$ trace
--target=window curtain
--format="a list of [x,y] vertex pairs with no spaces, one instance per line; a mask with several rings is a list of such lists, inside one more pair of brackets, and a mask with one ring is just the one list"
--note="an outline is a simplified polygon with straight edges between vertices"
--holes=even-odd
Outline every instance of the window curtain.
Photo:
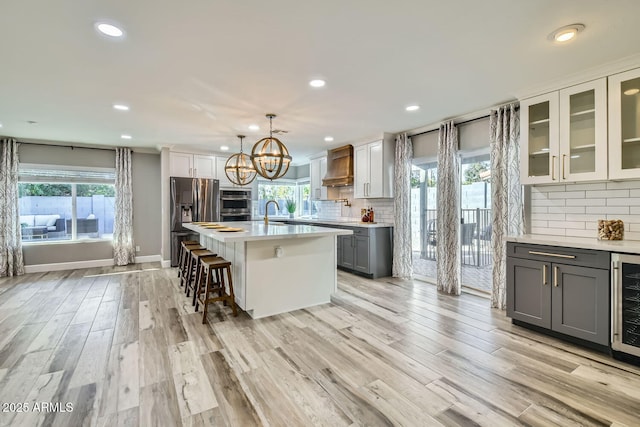
[[506,243],[503,239],[508,235],[518,235],[523,233],[522,188],[520,184],[519,151],[519,115],[516,104],[511,104],[491,111],[490,120],[491,165],[492,175],[492,228],[491,241],[493,261],[493,280],[491,298],[492,308],[506,309]]
[[114,249],[114,263],[117,265],[126,265],[135,262],[135,248],[133,238],[133,211],[132,188],[132,152],[130,148],[119,148],[116,148],[116,165],[115,188],[116,192],[115,201],[115,212],[113,241]]
[[413,274],[412,253],[411,216],[411,179],[412,141],[408,138],[405,132],[396,136],[394,174],[394,216],[395,220],[393,236],[393,251],[392,274],[394,278],[411,279]]
[[461,272],[459,231],[460,213],[460,159],[458,153],[459,148],[458,139],[458,128],[451,121],[440,125],[438,143],[437,186],[437,217],[436,234],[437,286],[438,290],[450,294],[457,295],[461,294]]
[[18,142],[14,139],[9,138],[0,140],[0,277],[20,275],[24,274],[24,263],[21,242],[21,226],[19,220],[18,177]]

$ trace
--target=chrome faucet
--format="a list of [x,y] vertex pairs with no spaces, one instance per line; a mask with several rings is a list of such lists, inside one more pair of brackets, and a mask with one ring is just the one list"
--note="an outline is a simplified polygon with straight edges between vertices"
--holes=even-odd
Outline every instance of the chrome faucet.
[[268,202],[267,200],[265,207],[264,224],[267,225],[268,225],[268,212],[269,204],[271,203],[275,203],[276,206],[278,211],[280,210],[279,205],[277,201],[273,200],[269,200]]

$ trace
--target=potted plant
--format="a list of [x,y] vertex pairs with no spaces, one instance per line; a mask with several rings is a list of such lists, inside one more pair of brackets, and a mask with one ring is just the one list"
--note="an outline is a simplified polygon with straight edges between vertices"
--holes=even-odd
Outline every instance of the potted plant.
[[286,202],[286,208],[289,213],[289,217],[292,218],[294,218],[294,213],[296,209],[296,204],[294,200],[292,199],[287,199]]

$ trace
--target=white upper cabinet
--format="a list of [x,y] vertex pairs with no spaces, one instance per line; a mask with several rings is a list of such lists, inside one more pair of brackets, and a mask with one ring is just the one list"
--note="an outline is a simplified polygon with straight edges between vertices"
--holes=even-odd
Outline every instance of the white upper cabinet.
[[609,177],[615,179],[640,178],[640,69],[637,69],[610,76],[608,81],[609,97]]
[[354,147],[354,198],[388,198],[393,197],[393,190],[392,186],[393,178],[394,146],[394,139],[390,136],[383,139]]
[[216,179],[216,159],[214,156],[200,155],[195,154],[194,157],[194,177],[201,178],[205,178]]
[[219,188],[224,188],[239,187],[230,181],[226,175],[224,168],[228,157],[224,157],[216,156],[216,163],[217,177],[216,177],[219,181]]
[[603,180],[607,179],[607,159],[608,155],[607,144],[607,114],[606,79],[600,79],[568,88],[560,91],[560,160],[559,176],[562,181],[572,181]]
[[327,192],[327,187],[322,186],[322,180],[325,176],[327,171],[327,156],[322,156],[320,157],[312,158],[310,161],[310,177],[311,199],[314,200],[327,200],[328,197]]
[[176,152],[170,152],[170,175],[176,177],[184,177],[205,178],[216,179],[216,164],[214,156]]
[[170,175],[173,177],[193,177],[193,154],[173,152],[170,152]]
[[532,184],[602,180],[607,178],[607,120],[606,87],[605,79],[601,79],[520,101],[521,141],[521,184]]

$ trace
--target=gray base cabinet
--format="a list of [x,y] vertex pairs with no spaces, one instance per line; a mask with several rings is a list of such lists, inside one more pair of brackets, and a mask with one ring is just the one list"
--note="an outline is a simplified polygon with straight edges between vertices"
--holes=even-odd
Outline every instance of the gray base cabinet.
[[337,228],[344,228],[351,229],[354,234],[347,236],[339,236],[337,242],[337,250],[338,254],[337,265],[341,269],[352,272],[359,273],[368,277],[374,278],[390,276],[392,264],[392,236],[390,227],[373,228],[334,226]]
[[301,220],[286,220],[286,224],[303,224],[353,230],[353,235],[337,236],[337,265],[340,269],[373,278],[386,277],[392,275],[392,231],[393,227],[361,227],[336,224],[326,224]]
[[610,256],[609,252],[513,243],[509,241],[507,263],[507,315],[513,319],[601,345],[609,346],[610,304]]

